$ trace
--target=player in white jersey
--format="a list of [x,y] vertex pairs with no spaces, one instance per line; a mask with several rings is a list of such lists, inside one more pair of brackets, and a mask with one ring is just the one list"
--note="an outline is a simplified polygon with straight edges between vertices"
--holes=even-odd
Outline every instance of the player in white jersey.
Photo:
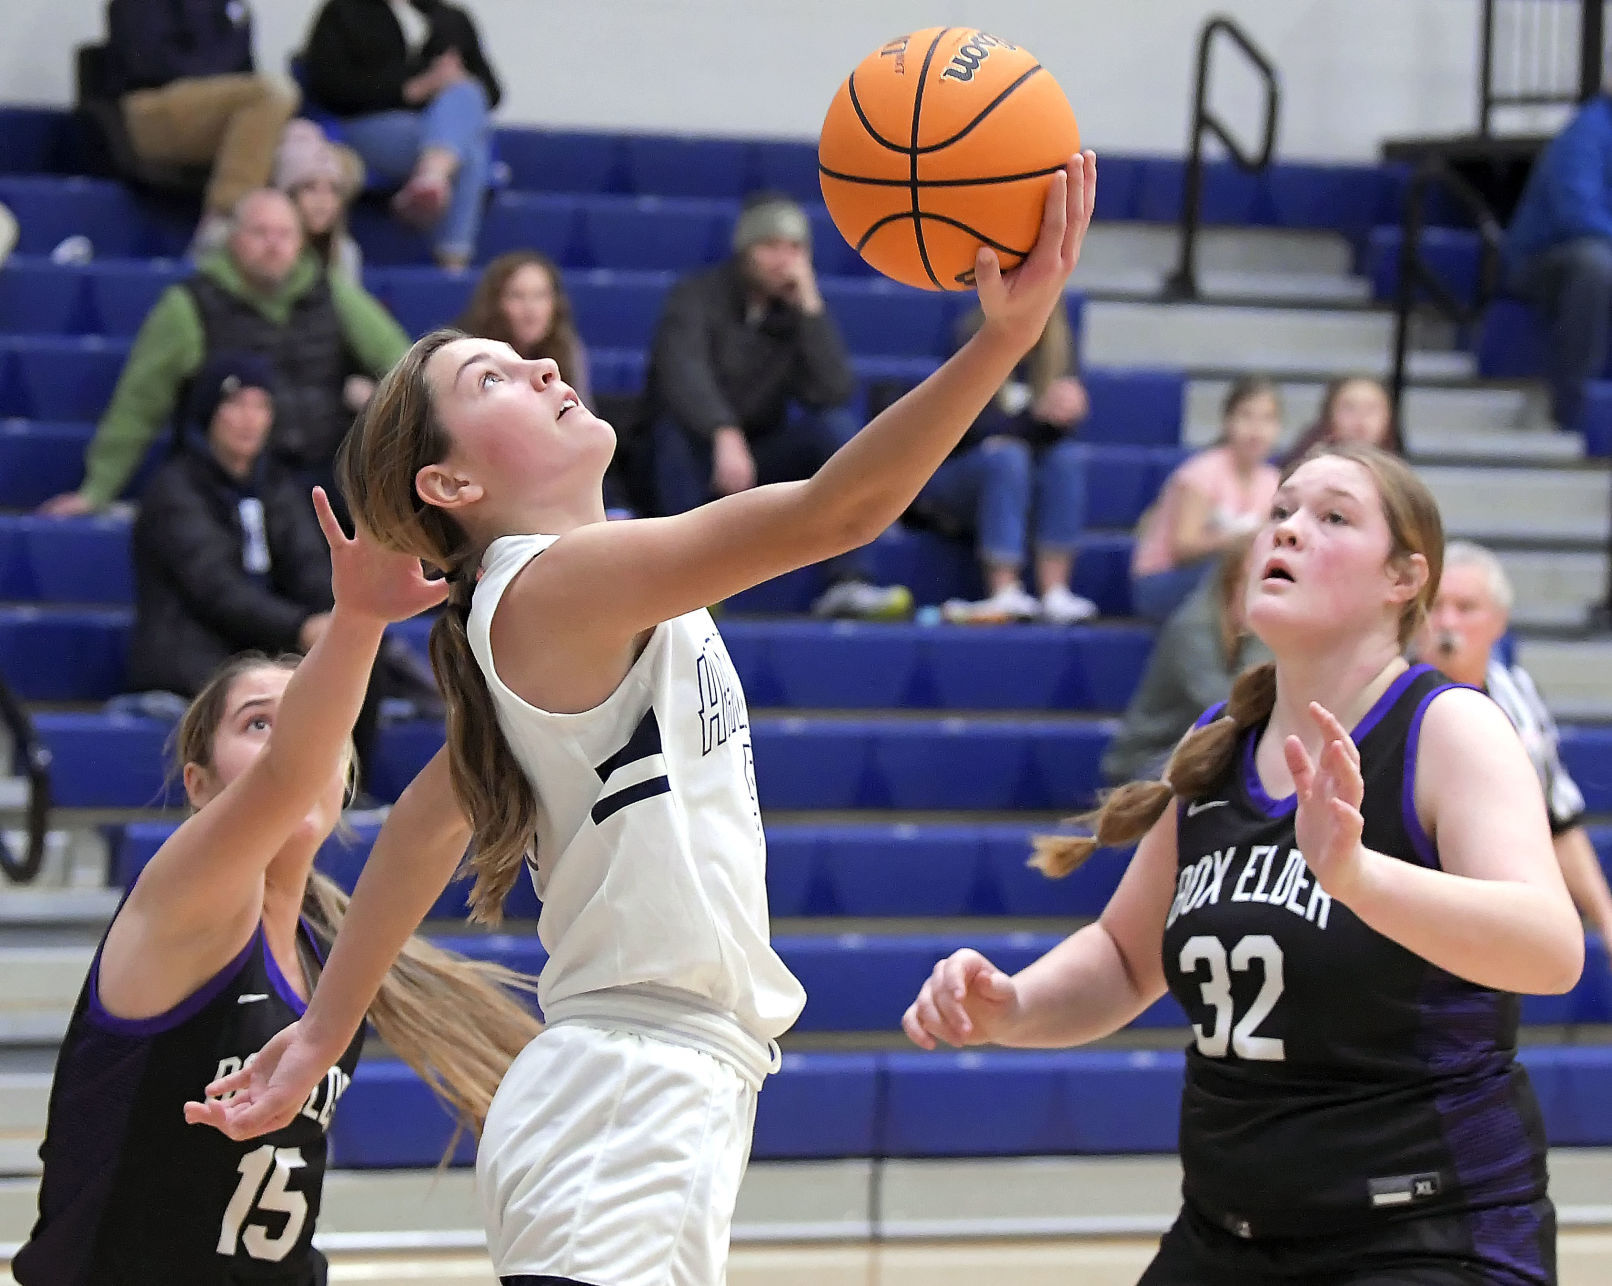
[[538,933],[550,954],[539,994],[549,1026],[512,1066],[490,1111],[477,1161],[492,1256],[504,1283],[577,1282],[595,1286],[709,1286],[724,1279],[731,1212],[748,1154],[756,1093],[805,997],[769,946],[762,835],[743,694],[705,606],[788,570],[865,545],[899,517],[1040,334],[1077,259],[1095,197],[1095,158],[1088,151],[1050,181],[1041,232],[1029,259],[1005,277],[990,251],[978,256],[982,330],[935,374],[873,421],[807,481],[752,488],[675,517],[606,523],[601,488],[615,437],[560,380],[551,360],[523,361],[508,346],[444,331],[424,337],[382,383],[346,446],[344,476],[352,512],[381,541],[444,568],[454,588],[432,639],[433,662],[449,702],[448,743],[389,816],[305,1019],[266,1048],[251,1071],[210,1088],[239,1091],[224,1121],[232,1135],[266,1130],[305,1098],[310,1075],[355,1031],[373,982],[448,879],[459,855],[431,838],[458,802],[474,826],[475,914],[490,920],[529,861],[544,905]]
[[1503,566],[1490,550],[1469,541],[1452,541],[1446,548],[1444,577],[1418,645],[1419,659],[1442,670],[1454,680],[1485,690],[1515,726],[1544,792],[1556,855],[1574,902],[1607,943],[1612,943],[1612,894],[1583,822],[1585,799],[1561,760],[1558,729],[1530,674],[1520,665],[1507,665],[1496,647],[1507,632],[1514,592]]

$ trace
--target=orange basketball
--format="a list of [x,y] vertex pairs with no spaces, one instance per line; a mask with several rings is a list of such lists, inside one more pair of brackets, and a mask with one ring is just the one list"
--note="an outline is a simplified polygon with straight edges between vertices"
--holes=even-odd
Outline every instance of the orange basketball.
[[976,29],[949,27],[924,29],[890,42],[862,62],[839,89],[826,116],[819,143],[820,181],[828,211],[840,232],[871,266],[897,281],[927,289],[960,290],[973,286],[975,257],[980,244],[994,248],[1005,270],[1014,266],[1032,249],[1039,228],[1048,180],[1081,146],[1073,111],[1058,83],[1029,52]]

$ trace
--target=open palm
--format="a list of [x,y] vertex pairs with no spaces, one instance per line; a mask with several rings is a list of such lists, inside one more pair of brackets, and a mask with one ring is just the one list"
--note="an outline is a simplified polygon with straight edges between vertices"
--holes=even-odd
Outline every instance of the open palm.
[[1319,758],[1313,762],[1298,736],[1289,736],[1284,744],[1284,754],[1296,788],[1295,837],[1300,851],[1322,888],[1336,897],[1349,883],[1359,869],[1363,829],[1361,809],[1364,791],[1358,748],[1336,717],[1318,703],[1311,703],[1309,713],[1320,729],[1325,740]]
[[447,593],[447,582],[427,580],[417,557],[385,549],[360,526],[352,539],[343,533],[322,487],[313,489],[313,501],[317,517],[332,554],[332,590],[336,603],[344,610],[388,622],[405,620],[443,600]]

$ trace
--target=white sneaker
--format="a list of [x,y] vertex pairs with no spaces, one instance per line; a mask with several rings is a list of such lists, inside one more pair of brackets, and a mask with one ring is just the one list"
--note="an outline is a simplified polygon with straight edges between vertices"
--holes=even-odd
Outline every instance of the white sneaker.
[[942,616],[947,621],[956,624],[1001,624],[1033,621],[1041,618],[1042,604],[1019,584],[1015,583],[980,601],[950,600],[942,606]]
[[862,581],[843,581],[830,587],[813,605],[813,614],[818,617],[855,619],[867,621],[894,621],[907,619],[913,613],[913,600],[910,590],[904,586],[878,586]]
[[1071,625],[1088,620],[1098,615],[1098,608],[1092,601],[1071,591],[1066,585],[1055,585],[1043,594],[1040,605],[1043,619],[1049,623],[1059,625]]

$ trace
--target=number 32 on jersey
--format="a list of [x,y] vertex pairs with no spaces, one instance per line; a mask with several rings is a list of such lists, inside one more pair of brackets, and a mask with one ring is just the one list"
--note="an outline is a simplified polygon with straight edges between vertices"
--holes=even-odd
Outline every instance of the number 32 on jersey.
[[[1267,934],[1253,934],[1238,939],[1229,952],[1219,938],[1207,935],[1194,936],[1184,943],[1178,963],[1183,974],[1198,975],[1201,967],[1207,968],[1207,977],[1198,977],[1203,1002],[1213,1010],[1211,1025],[1193,1023],[1197,1049],[1204,1057],[1225,1058],[1229,1052],[1250,1061],[1285,1061],[1285,1047],[1283,1039],[1258,1035],[1258,1028],[1272,1013],[1284,990],[1282,951],[1274,938]],[[1262,970],[1262,983],[1254,1000],[1239,1020],[1234,1012],[1232,973],[1243,973],[1256,968]]]

